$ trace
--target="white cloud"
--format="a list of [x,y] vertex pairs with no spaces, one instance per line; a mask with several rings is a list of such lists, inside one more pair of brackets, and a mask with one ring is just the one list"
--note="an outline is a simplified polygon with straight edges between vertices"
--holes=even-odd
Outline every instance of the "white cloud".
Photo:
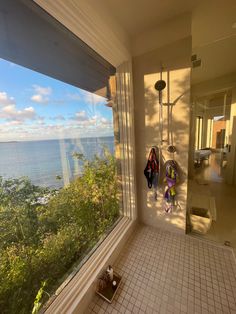
[[[0,118],[5,120],[0,126],[0,140],[30,140],[64,138],[95,137],[111,135],[113,134],[113,130],[112,121],[104,117],[94,108],[88,107],[87,109],[76,112],[73,117],[67,119],[62,115],[59,114],[51,117],[52,123],[48,124],[44,117],[37,115],[32,105],[21,109],[17,108],[14,98],[9,96],[4,92],[0,92]],[[51,89],[45,88],[40,89],[39,85],[36,90],[42,94],[36,94],[31,97],[38,95],[42,96],[34,99],[39,101],[43,101],[51,94]],[[98,95],[98,99],[93,99],[93,103],[102,101]],[[90,101],[92,97],[90,93]]]
[[106,99],[105,98],[95,94],[88,92],[84,91],[82,92],[83,100],[84,100],[86,104],[95,105],[101,105],[106,103]]
[[31,106],[32,107],[28,107],[24,109],[24,111],[30,114],[35,113],[35,111],[33,107]]
[[112,121],[107,119],[103,117],[100,119],[100,121],[101,125],[105,125],[108,126],[112,125]]
[[48,99],[43,98],[43,96],[39,94],[36,94],[32,96],[31,99],[33,101],[39,103],[44,103],[48,102]]
[[46,124],[44,120],[44,117],[39,117],[36,121],[37,124],[41,125],[45,125]]
[[80,93],[76,93],[68,94],[67,97],[72,100],[79,101],[83,101],[87,104],[92,105],[97,105],[104,104],[106,103],[106,99],[104,97],[85,91],[81,90],[81,92]]
[[35,119],[36,115],[35,111],[33,107],[27,107],[21,110],[17,110],[15,105],[8,105],[4,107],[3,107],[1,111],[0,112],[0,118],[1,118],[14,121],[23,121],[29,119]]
[[41,104],[47,104],[49,101],[49,96],[51,95],[52,91],[51,87],[44,87],[37,85],[33,85],[34,90],[35,94],[33,96],[32,94],[31,100],[34,102]]
[[23,121],[16,120],[12,120],[12,121],[7,122],[3,125],[6,126],[16,126],[24,124],[23,123]]
[[51,120],[58,121],[56,120],[61,121],[65,121],[66,120],[64,116],[59,114],[59,115],[54,116],[50,117]]
[[98,118],[99,117],[95,115],[90,117],[89,117],[85,111],[79,111],[81,112],[77,112],[73,118],[72,118],[70,123],[69,124],[79,128],[83,128],[90,127],[94,126],[94,128],[97,124]]
[[27,107],[20,110],[17,110],[14,98],[9,96],[6,92],[0,92],[0,118],[8,120],[8,124],[11,125],[16,125],[20,124],[21,121],[24,121],[28,119],[35,119],[36,115],[35,111],[33,107]]
[[42,95],[42,96],[46,96],[51,95],[52,91],[51,87],[42,87],[38,85],[33,85],[33,87],[36,93]]
[[87,116],[85,111],[79,111],[81,112],[77,112],[75,115],[75,120],[80,121],[88,121],[89,120],[88,116]]
[[69,99],[77,101],[80,101],[81,99],[81,95],[76,93],[72,94],[69,94],[67,95]]
[[[75,114],[75,117],[74,117],[70,120],[69,125],[73,125],[77,127],[78,128],[85,129],[83,130],[87,131],[86,128],[93,128],[95,131],[95,135],[97,129],[108,129],[113,130],[113,122],[110,120],[109,120],[102,116],[98,115],[88,116],[85,111],[80,111]],[[78,122],[77,123],[77,124],[74,123]]]
[[88,123],[92,123],[92,118],[88,121],[84,121],[86,124],[86,128],[83,124],[70,121],[69,123],[59,124],[38,124],[36,119],[33,124],[22,124],[16,120],[13,124],[13,121],[4,123],[0,127],[0,140],[40,140],[49,139],[72,138],[94,137],[107,136],[113,136],[113,128],[102,125],[97,125],[93,124],[87,125]]
[[10,105],[14,105],[15,103],[15,101],[13,97],[9,97],[6,92],[0,92],[0,105],[5,106]]

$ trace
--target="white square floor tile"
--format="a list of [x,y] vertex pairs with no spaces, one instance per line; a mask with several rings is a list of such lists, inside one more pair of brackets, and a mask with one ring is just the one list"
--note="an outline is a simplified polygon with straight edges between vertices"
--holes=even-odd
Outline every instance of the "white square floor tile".
[[156,313],[200,313],[236,313],[236,264],[231,249],[215,245],[203,240],[197,239],[184,235],[180,235],[146,226],[140,226],[135,233],[130,239],[113,267],[122,277],[122,282],[112,304],[109,304],[96,295],[94,297],[85,313],[123,313],[149,313],[147,314]]

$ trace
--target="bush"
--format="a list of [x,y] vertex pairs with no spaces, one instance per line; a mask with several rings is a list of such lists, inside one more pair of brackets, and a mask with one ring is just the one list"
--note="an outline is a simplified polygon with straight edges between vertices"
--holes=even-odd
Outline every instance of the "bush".
[[[105,159],[96,157],[91,161],[84,161],[84,175],[77,178],[67,186],[57,191],[35,186],[26,178],[4,180],[0,177],[0,195],[1,199],[0,216],[0,303],[1,313],[26,313],[37,312],[42,301],[48,298],[46,291],[51,293],[58,285],[70,269],[81,260],[84,256],[115,222],[119,215],[118,189],[115,158],[108,154]],[[48,201],[44,206],[38,202],[39,198],[47,197]]]

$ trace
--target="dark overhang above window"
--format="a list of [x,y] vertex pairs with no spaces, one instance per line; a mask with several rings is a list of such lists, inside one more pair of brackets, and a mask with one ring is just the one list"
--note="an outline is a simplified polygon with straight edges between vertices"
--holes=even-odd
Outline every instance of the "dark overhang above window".
[[67,83],[91,92],[96,92],[105,97],[109,97],[109,77],[115,73],[115,68],[105,60],[70,31],[31,0],[0,0],[0,58],[8,60]]

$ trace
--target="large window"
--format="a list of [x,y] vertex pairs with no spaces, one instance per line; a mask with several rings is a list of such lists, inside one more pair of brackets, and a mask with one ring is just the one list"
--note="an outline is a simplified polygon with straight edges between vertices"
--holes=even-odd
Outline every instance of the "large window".
[[2,311],[15,313],[19,305],[25,313],[33,309],[33,303],[37,295],[41,294],[40,287],[45,291],[44,296],[65,279],[64,275],[69,273],[109,230],[120,215],[117,170],[116,166],[112,109],[106,105],[107,101],[100,97],[6,61],[0,59],[0,71],[6,74],[0,81],[0,120],[1,124],[0,187],[1,200],[0,215],[0,245],[1,267],[0,307]]
[[199,116],[197,116],[195,120],[195,149],[199,150],[200,149],[202,148],[202,143],[203,127],[203,117]]
[[[28,35],[32,36],[32,28],[25,27],[20,34],[20,26],[11,30],[11,23],[21,22],[24,14],[28,14],[30,23],[41,25],[38,17],[48,20],[36,6],[25,1],[14,1],[10,0],[7,6],[9,20],[6,21],[3,47],[0,51],[0,72],[5,74],[0,76],[0,248],[0,305],[1,313],[36,313],[40,307],[71,274],[76,272],[89,254],[109,232],[122,214],[121,202],[120,173],[116,158],[119,154],[119,130],[117,118],[110,99],[112,92],[111,75],[114,75],[114,69],[83,45],[79,45],[76,38],[65,29],[61,32],[63,39],[60,43],[60,27],[53,21],[52,25],[56,26],[57,42],[53,36],[46,37],[49,44],[54,43],[51,53],[55,53],[55,64],[52,56],[47,60],[41,58],[42,49],[45,58],[48,45],[39,48],[36,60],[32,50],[25,52],[27,59],[20,51],[18,55],[10,49],[12,43],[18,48],[29,40]],[[61,48],[67,38],[70,47],[66,52]],[[53,34],[50,24],[47,29],[43,25],[43,30]],[[56,68],[62,60],[61,68]],[[12,1],[17,7],[11,7]],[[7,34],[10,28],[11,37]],[[83,62],[78,61],[81,55]],[[45,34],[39,40],[45,39]],[[17,41],[22,36],[22,42]],[[36,37],[31,37],[34,42]]]

